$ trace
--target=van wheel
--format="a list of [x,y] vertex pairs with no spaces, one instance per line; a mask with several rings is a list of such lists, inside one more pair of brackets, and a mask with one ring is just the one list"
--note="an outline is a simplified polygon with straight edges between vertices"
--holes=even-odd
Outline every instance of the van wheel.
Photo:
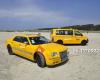
[[12,55],[13,55],[13,53],[12,49],[10,45],[8,45],[7,48],[9,54]]
[[58,40],[57,43],[59,44],[63,44],[63,41],[62,40]]
[[85,41],[84,39],[81,43],[81,45],[85,46],[87,43],[86,39]]
[[42,68],[46,66],[46,64],[44,56],[41,54],[37,54],[36,57],[36,62],[39,67],[43,67]]

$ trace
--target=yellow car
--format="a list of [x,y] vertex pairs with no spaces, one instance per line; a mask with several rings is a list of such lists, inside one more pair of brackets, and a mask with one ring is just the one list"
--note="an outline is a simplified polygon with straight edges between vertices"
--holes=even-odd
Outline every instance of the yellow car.
[[23,35],[15,35],[14,37],[10,38],[6,41],[7,51],[8,49],[9,54],[16,54],[30,60],[34,61],[39,65],[37,66],[43,67],[47,66],[45,65],[51,66],[64,62],[68,60],[68,48],[65,46],[59,44],[53,43],[52,43],[47,39],[43,36],[35,34],[25,34]]
[[51,32],[51,38],[52,42],[56,42],[60,44],[79,44],[86,45],[88,43],[88,39],[87,36],[83,35],[79,30],[71,29],[53,29]]

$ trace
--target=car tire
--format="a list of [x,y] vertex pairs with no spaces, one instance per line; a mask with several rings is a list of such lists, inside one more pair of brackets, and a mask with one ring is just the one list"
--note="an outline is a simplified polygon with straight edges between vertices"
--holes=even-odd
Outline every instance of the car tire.
[[10,45],[8,45],[7,48],[9,54],[12,55],[13,55],[13,53],[12,49]]
[[81,43],[81,45],[85,46],[87,43],[86,39],[85,41],[84,39]]
[[46,64],[44,56],[40,53],[39,52],[36,56],[36,62],[38,66],[43,68],[44,66],[45,68]]
[[57,43],[59,44],[63,44],[63,41],[62,40],[58,40]]

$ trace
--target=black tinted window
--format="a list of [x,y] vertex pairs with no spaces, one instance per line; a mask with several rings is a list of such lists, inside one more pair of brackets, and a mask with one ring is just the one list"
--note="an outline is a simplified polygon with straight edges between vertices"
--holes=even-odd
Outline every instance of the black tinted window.
[[22,44],[23,43],[28,42],[27,38],[25,37],[21,37]]
[[21,37],[20,36],[16,36],[14,39],[14,41],[19,42],[21,42]]
[[73,30],[68,30],[68,34],[67,32],[68,35],[73,35]]
[[26,37],[16,36],[14,39],[14,41],[24,43],[24,42],[28,42],[28,41]]
[[73,35],[73,30],[57,30],[56,33],[56,35]]
[[31,37],[29,38],[32,44],[46,44],[51,42],[43,36],[38,36],[40,37]]

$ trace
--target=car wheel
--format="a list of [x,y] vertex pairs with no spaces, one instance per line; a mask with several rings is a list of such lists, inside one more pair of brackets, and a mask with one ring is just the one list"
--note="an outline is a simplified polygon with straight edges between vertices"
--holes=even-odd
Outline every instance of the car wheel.
[[85,41],[84,39],[81,43],[81,45],[85,46],[87,43],[86,39]]
[[59,44],[63,44],[63,41],[62,40],[58,40],[57,43]]
[[12,49],[10,45],[8,45],[7,48],[9,54],[12,55],[13,55],[13,53]]
[[44,56],[41,54],[37,54],[36,57],[36,62],[39,67],[43,67],[42,68],[46,66],[46,64]]

